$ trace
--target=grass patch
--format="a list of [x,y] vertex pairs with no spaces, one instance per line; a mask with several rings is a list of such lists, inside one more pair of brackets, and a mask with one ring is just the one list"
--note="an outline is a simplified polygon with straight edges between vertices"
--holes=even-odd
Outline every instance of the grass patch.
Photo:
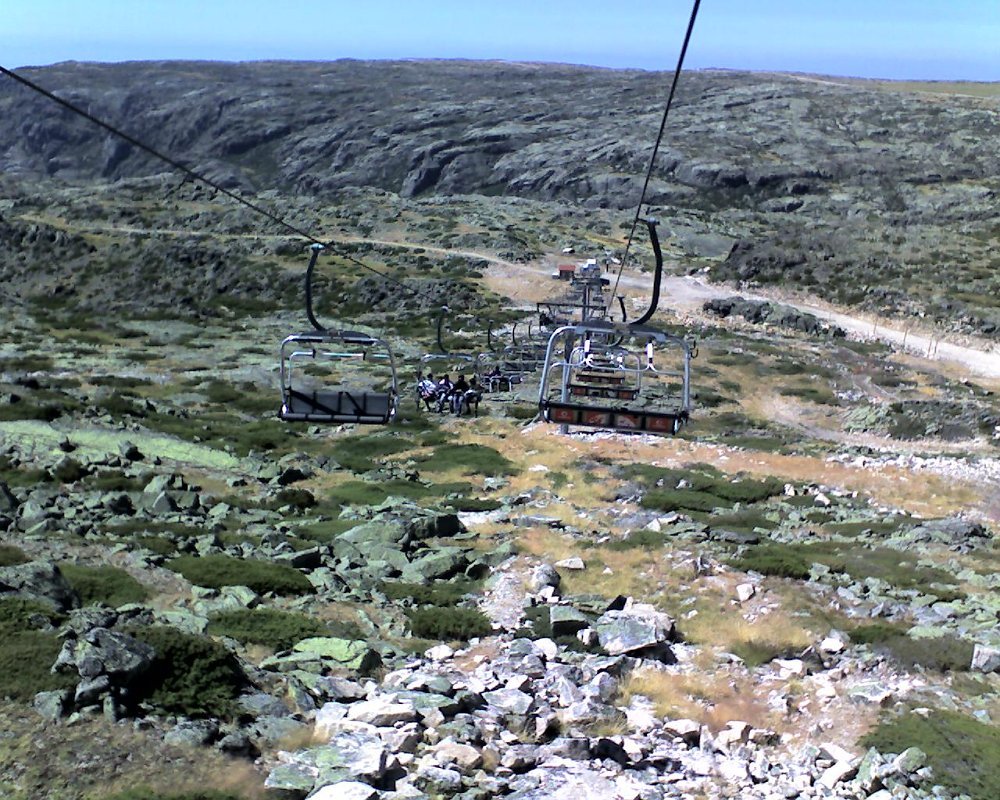
[[296,595],[312,593],[314,588],[305,575],[290,566],[251,559],[241,559],[221,554],[213,554],[205,556],[184,555],[168,561],[166,567],[181,574],[191,583],[208,588],[221,588],[227,586],[243,585],[260,594]]
[[862,746],[871,747],[885,753],[898,753],[910,747],[917,747],[925,753],[934,773],[934,781],[958,793],[967,794],[973,800],[994,800],[1000,796],[1000,727],[985,724],[958,712],[946,710],[933,710],[926,714],[907,713],[880,721],[879,725],[859,741]]
[[308,637],[330,635],[327,627],[313,618],[303,614],[262,607],[251,609],[239,609],[220,613],[211,617],[208,627],[208,633],[233,638],[245,644],[250,643],[261,644],[273,650],[287,650],[299,641]]
[[218,411],[207,411],[194,417],[176,416],[160,412],[149,413],[143,423],[149,429],[187,441],[199,443],[244,457],[252,451],[261,451],[277,453],[286,453],[301,447],[298,431],[276,419],[262,419],[246,420],[237,415]]
[[103,604],[113,608],[132,603],[140,603],[146,600],[150,594],[146,588],[123,569],[110,566],[88,566],[69,563],[61,563],[59,568],[66,580],[80,596],[83,605]]

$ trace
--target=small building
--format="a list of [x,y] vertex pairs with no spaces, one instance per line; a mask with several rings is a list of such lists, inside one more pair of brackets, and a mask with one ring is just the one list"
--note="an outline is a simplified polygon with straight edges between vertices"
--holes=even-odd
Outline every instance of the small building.
[[571,264],[559,264],[558,269],[557,276],[559,280],[571,281],[575,275],[576,269],[575,265]]

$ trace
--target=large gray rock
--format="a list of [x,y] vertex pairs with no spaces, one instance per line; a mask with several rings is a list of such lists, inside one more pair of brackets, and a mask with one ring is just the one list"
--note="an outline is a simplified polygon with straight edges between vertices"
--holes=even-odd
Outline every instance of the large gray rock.
[[72,667],[83,679],[94,679],[101,675],[108,676],[115,685],[127,685],[139,677],[151,666],[156,654],[152,647],[127,634],[102,628],[96,628],[87,632],[83,637],[66,640],[54,666],[61,668]]
[[79,605],[79,597],[54,563],[37,561],[0,568],[0,596],[11,594],[48,603],[57,611],[66,611]]
[[594,624],[602,648],[610,655],[631,655],[639,657],[648,657],[664,661],[673,661],[673,656],[668,644],[674,636],[674,622],[671,617],[650,607],[635,604],[628,610],[606,612]]
[[970,667],[971,671],[987,673],[1000,671],[1000,648],[992,647],[980,644],[976,644],[974,649]]

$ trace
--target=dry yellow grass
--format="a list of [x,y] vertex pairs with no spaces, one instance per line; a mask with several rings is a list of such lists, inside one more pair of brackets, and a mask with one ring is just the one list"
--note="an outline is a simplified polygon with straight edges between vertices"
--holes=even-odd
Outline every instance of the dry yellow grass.
[[728,671],[720,671],[709,674],[682,674],[656,669],[640,669],[630,674],[623,683],[619,701],[619,705],[628,705],[635,696],[643,696],[653,703],[654,711],[659,717],[676,719],[683,718],[696,720],[716,732],[726,727],[729,722],[739,720],[750,723],[754,727],[773,728],[781,724],[780,716],[770,710],[767,704],[767,688],[750,675],[735,676]]
[[773,646],[791,651],[804,649],[816,639],[815,633],[807,629],[785,609],[774,610],[756,617],[753,621],[747,619],[742,608],[734,605],[702,609],[698,614],[683,621],[681,627],[686,639],[694,643],[713,646],[728,651],[744,646]]
[[[679,439],[611,435],[600,438],[573,438],[574,452],[627,463],[637,462],[679,467],[687,463],[709,463],[728,473],[746,472],[753,475],[774,475],[790,481],[816,482],[862,493],[879,502],[906,510],[917,515],[929,517],[956,513],[986,501],[988,488],[927,473],[916,474],[904,468],[886,465],[876,469],[832,462],[818,456],[789,455],[737,449],[715,444]],[[537,426],[524,431],[523,436],[533,447],[536,440],[546,437],[559,438],[554,428]]]
[[517,531],[517,543],[522,552],[551,561],[556,561],[573,556],[580,556],[588,567],[584,571],[562,571],[562,588],[565,594],[594,594],[611,599],[620,595],[632,596],[657,605],[662,605],[666,597],[682,583],[682,576],[689,574],[679,570],[670,560],[668,551],[652,552],[643,549],[611,550],[605,547],[582,548],[570,538],[546,528],[528,528]]

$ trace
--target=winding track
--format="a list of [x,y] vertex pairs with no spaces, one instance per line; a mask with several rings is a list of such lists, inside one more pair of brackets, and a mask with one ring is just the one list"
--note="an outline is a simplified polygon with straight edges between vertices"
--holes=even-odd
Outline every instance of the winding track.
[[[757,291],[739,293],[749,299],[779,302],[812,314],[861,338],[882,340],[919,358],[957,365],[981,377],[1000,380],[1000,347],[990,342],[972,340],[975,346],[946,341],[941,334],[902,328],[897,321],[888,322],[845,312],[814,298],[788,297],[780,292]],[[329,240],[334,243],[379,245],[484,260],[511,278],[531,276],[549,278],[551,269],[538,264],[515,263],[490,254],[472,250],[446,248],[418,242],[347,236]],[[182,229],[72,224],[65,221],[39,215],[24,214],[19,217],[25,221],[45,224],[79,233],[115,233],[241,240],[288,241],[289,235],[203,232]],[[726,284],[709,284],[694,276],[663,276],[661,303],[688,314],[700,314],[703,302],[711,299],[732,296],[735,290]],[[649,287],[649,277],[635,272],[622,274],[620,286],[643,290]]]

